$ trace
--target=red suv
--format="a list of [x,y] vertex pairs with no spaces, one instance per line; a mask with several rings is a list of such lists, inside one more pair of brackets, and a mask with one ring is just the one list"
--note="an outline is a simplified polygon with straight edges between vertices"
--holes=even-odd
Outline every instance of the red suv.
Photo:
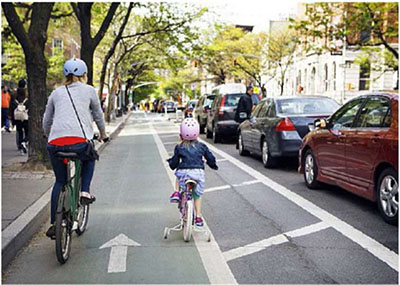
[[326,120],[319,119],[314,122],[316,129],[305,136],[299,151],[299,172],[304,174],[305,184],[311,189],[318,188],[318,181],[339,186],[358,195],[377,202],[379,210],[386,222],[396,224],[398,220],[398,94],[380,93],[371,95],[366,95],[355,98],[345,104]]

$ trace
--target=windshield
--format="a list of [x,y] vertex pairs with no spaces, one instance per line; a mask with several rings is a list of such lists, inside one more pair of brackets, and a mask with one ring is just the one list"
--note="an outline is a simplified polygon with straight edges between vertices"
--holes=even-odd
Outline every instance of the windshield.
[[293,115],[308,114],[331,114],[340,106],[337,102],[332,99],[328,98],[293,98],[288,99],[283,99],[277,100],[277,112],[281,114]]

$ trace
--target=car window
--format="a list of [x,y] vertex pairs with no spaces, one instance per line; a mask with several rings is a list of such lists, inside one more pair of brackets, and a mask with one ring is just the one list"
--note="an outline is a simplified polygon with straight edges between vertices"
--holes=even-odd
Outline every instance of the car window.
[[355,127],[364,128],[378,128],[383,127],[385,118],[388,111],[390,107],[389,101],[384,98],[369,98],[364,105],[360,111],[360,114],[355,124]]
[[361,98],[361,99],[352,100],[346,104],[341,108],[333,115],[329,121],[329,122],[333,129],[349,128],[353,126],[353,123],[359,109],[365,100]]
[[205,101],[204,106],[211,106],[215,98],[215,96],[210,96],[206,98]]
[[269,106],[269,107],[267,111],[267,115],[265,115],[269,118],[273,118],[276,117],[276,112],[275,108],[276,110],[275,104],[273,101]]
[[382,127],[386,128],[389,127],[390,127],[391,121],[391,109],[389,109],[383,121],[383,123]]
[[263,105],[265,105],[263,101],[262,103],[258,104],[253,111],[251,115],[251,117],[253,117],[258,118],[260,113],[260,111]]
[[238,103],[240,99],[244,94],[227,94],[225,100],[225,105],[223,106],[232,107],[237,106]]
[[330,98],[291,98],[289,99],[282,99],[276,100],[277,107],[278,109],[278,113],[290,115],[307,114],[331,114],[336,111],[339,106],[337,102]]

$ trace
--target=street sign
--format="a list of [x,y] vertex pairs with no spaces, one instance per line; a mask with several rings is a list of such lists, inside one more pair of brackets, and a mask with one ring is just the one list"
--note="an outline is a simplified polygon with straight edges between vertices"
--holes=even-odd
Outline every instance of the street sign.
[[108,273],[112,273],[125,272],[126,268],[127,252],[128,246],[141,246],[140,244],[130,239],[124,234],[120,234],[113,239],[102,245],[99,249],[110,248],[111,246],[111,251],[109,259],[108,269]]

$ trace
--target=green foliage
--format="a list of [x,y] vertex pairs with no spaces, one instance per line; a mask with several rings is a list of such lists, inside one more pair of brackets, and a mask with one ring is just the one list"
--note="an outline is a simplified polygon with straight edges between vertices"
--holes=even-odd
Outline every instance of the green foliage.
[[[5,80],[17,82],[20,78],[26,78],[27,74],[26,75],[25,60],[25,56],[22,48],[13,35],[9,35],[8,40],[2,40],[2,49],[3,55],[7,57],[6,64],[2,68],[2,78]],[[5,20],[2,24],[4,25]]]

